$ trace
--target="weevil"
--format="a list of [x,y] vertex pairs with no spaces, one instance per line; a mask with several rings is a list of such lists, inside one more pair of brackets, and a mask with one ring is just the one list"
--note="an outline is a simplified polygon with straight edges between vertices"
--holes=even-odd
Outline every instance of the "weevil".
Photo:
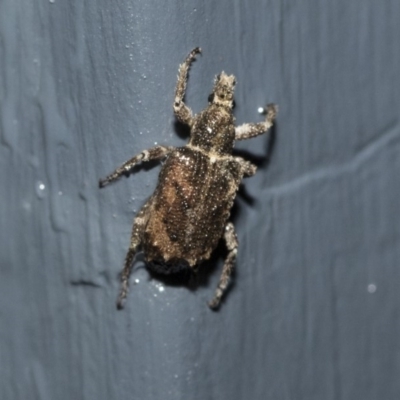
[[142,250],[148,268],[159,274],[172,274],[187,270],[196,272],[198,265],[209,258],[222,237],[226,244],[227,252],[219,282],[213,298],[209,303],[210,309],[216,309],[220,304],[222,297],[228,286],[237,256],[238,242],[233,223],[229,219],[232,206],[242,178],[254,175],[257,166],[241,157],[231,155],[236,140],[249,139],[264,133],[271,127],[276,117],[277,109],[276,105],[270,104],[264,109],[265,121],[258,123],[248,123],[235,127],[235,119],[233,115],[235,79],[234,75],[228,75],[223,72],[216,76],[213,89],[208,99],[209,105],[196,116],[184,102],[189,69],[197,54],[201,53],[201,49],[197,47],[191,51],[179,68],[178,78],[173,106],[176,119],[190,128],[190,139],[188,144],[182,147],[156,146],[143,151],[129,160],[104,179],[99,181],[100,189],[124,175],[128,175],[138,163],[164,159],[155,191],[141,209],[134,220],[130,242],[121,277],[121,288],[116,307],[121,310],[126,299],[135,256],[138,251]]

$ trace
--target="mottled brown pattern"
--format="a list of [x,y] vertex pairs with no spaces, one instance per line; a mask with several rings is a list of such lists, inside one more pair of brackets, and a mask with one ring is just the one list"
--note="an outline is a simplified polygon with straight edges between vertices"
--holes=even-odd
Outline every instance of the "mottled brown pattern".
[[273,104],[267,106],[265,122],[234,127],[235,118],[232,113],[235,78],[222,73],[216,77],[212,94],[209,97],[209,106],[195,117],[183,101],[185,91],[189,66],[201,49],[195,48],[180,67],[174,102],[174,109],[177,119],[191,128],[191,135],[189,145],[179,148],[157,146],[144,151],[128,161],[99,183],[103,187],[131,171],[138,163],[167,157],[160,173],[157,187],[154,193],[140,211],[134,221],[129,249],[125,259],[125,264],[121,277],[122,286],[117,305],[121,309],[127,295],[131,270],[136,252],[141,248],[148,266],[159,273],[168,274],[187,269],[195,270],[201,262],[208,259],[222,237],[224,239],[228,250],[219,283],[214,296],[209,305],[213,309],[217,308],[226,289],[235,263],[238,245],[237,237],[232,222],[228,221],[232,205],[243,176],[252,176],[256,171],[256,166],[240,157],[232,157],[232,151],[235,140],[241,140],[259,135],[267,131],[272,124],[277,110]]
[[209,163],[209,157],[200,151],[187,147],[177,149],[169,155],[161,171],[157,188],[151,200],[152,206],[149,215],[149,219],[144,231],[143,249],[146,256],[146,261],[159,260],[168,262],[172,259],[184,259],[192,267],[209,257],[220,239],[242,176],[241,166],[237,161],[230,159],[218,159],[213,163]]

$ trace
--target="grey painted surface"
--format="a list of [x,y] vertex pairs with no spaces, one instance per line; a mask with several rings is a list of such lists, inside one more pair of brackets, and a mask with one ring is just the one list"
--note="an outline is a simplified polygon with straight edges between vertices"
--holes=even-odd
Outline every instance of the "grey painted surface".
[[[400,220],[399,186],[400,150],[399,108],[400,104],[400,3],[396,1],[227,1],[60,1],[1,0],[0,7],[0,175],[1,179],[0,288],[0,399],[176,399],[255,399],[394,400],[400,398],[399,300]],[[155,142],[178,145],[186,142],[173,125],[172,100],[178,65],[189,50],[198,44],[204,49],[191,71],[187,101],[196,112],[204,108],[214,75],[222,70],[237,75],[237,123],[258,120],[257,107],[273,100],[281,106],[270,164],[260,168],[256,177],[244,181],[251,202],[239,197],[235,218],[240,244],[235,283],[218,314],[205,307],[218,281],[221,259],[196,290],[151,279],[139,259],[126,309],[118,313],[115,308],[119,273],[128,244],[132,218],[155,186],[158,168],[143,171],[100,192],[96,181],[125,160]],[[264,158],[268,152],[267,136],[238,144],[238,148]]]

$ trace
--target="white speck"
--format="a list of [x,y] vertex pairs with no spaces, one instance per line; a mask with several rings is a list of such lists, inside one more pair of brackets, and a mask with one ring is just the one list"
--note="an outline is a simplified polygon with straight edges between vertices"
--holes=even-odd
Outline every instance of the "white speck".
[[142,225],[144,222],[145,221],[144,218],[140,217],[136,217],[135,222],[137,224]]
[[62,190],[61,192],[60,190],[58,193],[59,196],[62,196],[63,194]]
[[155,145],[158,145],[158,142],[154,142]]
[[55,0],[49,0],[50,3],[53,4],[55,3]]
[[263,114],[265,113],[265,111],[264,107],[259,107],[258,109],[258,113]]
[[157,288],[159,292],[163,292],[165,291],[165,287],[160,283],[157,282],[154,284],[156,288]]
[[136,279],[134,280],[135,284],[141,283],[140,282],[140,280],[138,279]]
[[144,73],[142,76],[142,80],[143,78],[144,80],[148,78],[147,77]]
[[375,284],[369,284],[367,288],[368,292],[371,293],[371,294],[376,292],[377,288]]
[[174,377],[176,379],[178,379],[179,375],[177,374],[175,374]]
[[207,131],[210,133],[212,133],[212,129],[209,127],[207,127]]
[[210,161],[211,163],[215,163],[216,159],[215,157],[210,157]]
[[43,198],[45,194],[45,191],[46,187],[44,183],[40,181],[39,180],[36,184],[36,192],[39,198]]

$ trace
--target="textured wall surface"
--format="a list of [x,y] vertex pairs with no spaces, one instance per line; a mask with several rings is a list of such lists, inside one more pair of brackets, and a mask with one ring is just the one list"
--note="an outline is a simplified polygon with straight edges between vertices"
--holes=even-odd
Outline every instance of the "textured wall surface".
[[[400,398],[400,187],[399,182],[400,160],[400,5],[399,1],[349,0],[308,2],[274,0],[230,1],[124,0],[118,1],[2,0],[0,4],[0,270],[0,398],[58,400],[84,399],[199,400],[285,399],[324,400],[396,400]],[[204,52],[192,66],[186,100],[196,113],[206,106],[214,75],[222,70],[237,75],[237,123],[261,120],[256,108],[274,100],[280,107],[273,145],[266,135],[237,145],[237,149],[255,158],[268,158],[255,177],[246,180],[244,195],[238,197],[234,215],[240,243],[235,281],[219,312],[213,313],[206,306],[218,281],[222,259],[213,260],[195,288],[152,280],[139,257],[125,311],[117,312],[115,302],[119,286],[118,277],[129,241],[132,218],[155,187],[159,167],[148,168],[99,192],[97,181],[130,157],[157,142],[180,146],[188,140],[176,125],[171,107],[178,66],[189,50],[199,44]]]

